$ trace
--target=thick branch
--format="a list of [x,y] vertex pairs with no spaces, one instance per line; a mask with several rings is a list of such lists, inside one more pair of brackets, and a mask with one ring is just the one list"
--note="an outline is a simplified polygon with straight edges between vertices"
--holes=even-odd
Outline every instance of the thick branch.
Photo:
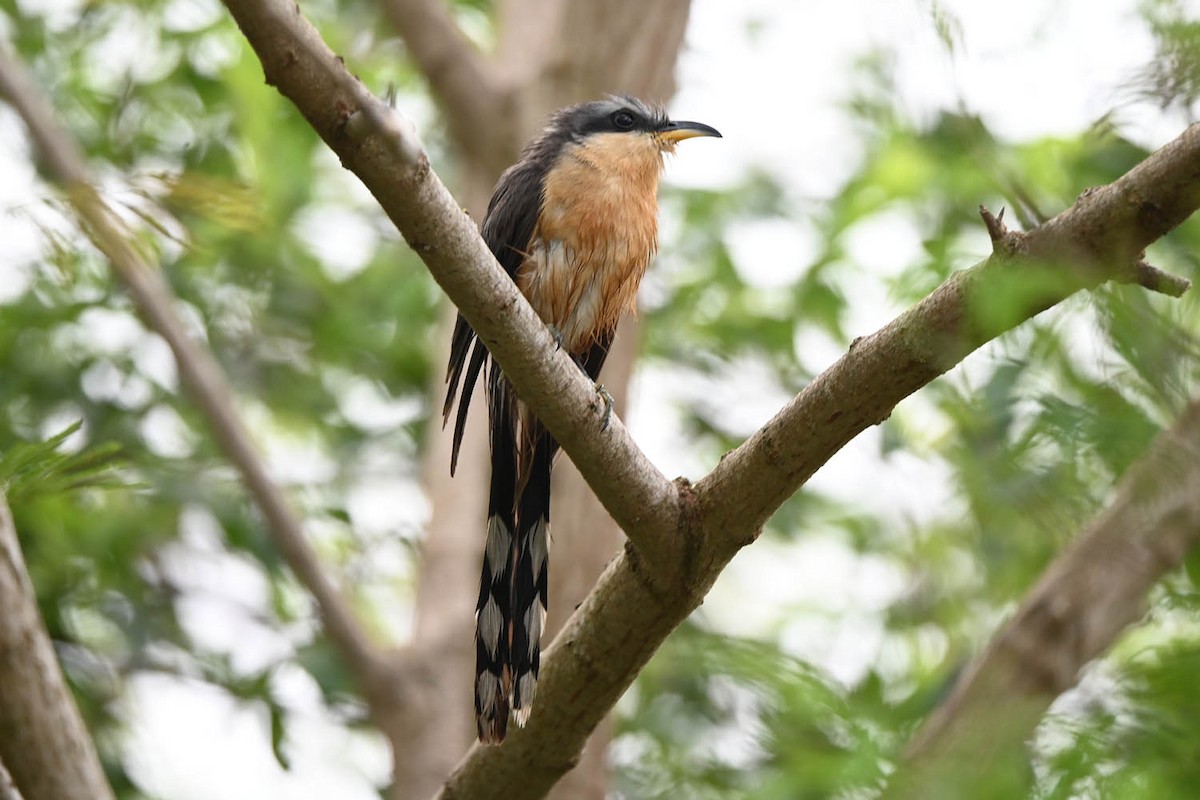
[[1124,628],[1142,617],[1146,593],[1166,572],[1179,566],[1187,552],[1200,541],[1200,402],[1192,402],[1173,428],[1159,435],[1145,456],[1129,469],[1120,482],[1111,505],[1051,564],[1013,617],[959,681],[951,696],[927,721],[911,742],[905,763],[896,772],[886,797],[919,798],[955,793],[954,788],[975,785],[999,757],[1021,746],[1055,697],[1074,684],[1081,667],[1108,648]]
[[636,446],[618,420],[601,432],[602,400],[566,353],[557,349],[550,334],[509,277],[499,267],[471,221],[432,170],[415,132],[352,77],[307,22],[287,0],[227,0],[226,4],[263,63],[266,79],[290,99],[347,166],[362,180],[504,368],[505,373],[572,458],[615,520],[637,541],[647,558],[668,564],[677,522],[677,499],[675,489]]
[[953,275],[929,296],[880,331],[855,343],[847,354],[817,378],[758,432],[725,458],[696,488],[709,527],[728,547],[737,548],[828,459],[862,430],[887,418],[897,403],[946,371],[983,344],[1078,291],[1130,274],[1147,246],[1187,218],[1200,204],[1200,125],[1194,125],[1113,184],[1084,192],[1072,207],[1026,234],[1009,233],[998,218],[984,215],[997,250],[983,263]]
[[24,119],[52,177],[63,184],[90,239],[107,258],[148,326],[162,337],[170,347],[185,386],[206,419],[217,441],[241,474],[249,492],[264,515],[270,535],[298,579],[314,595],[326,631],[368,692],[382,680],[383,660],[355,618],[349,605],[326,573],[318,557],[307,542],[300,523],[279,487],[272,481],[252,439],[236,409],[233,394],[213,354],[189,335],[174,310],[174,297],[161,272],[154,267],[133,246],[120,220],[89,184],[87,169],[77,145],[57,124],[49,106],[16,62],[0,49],[0,92]]
[[[0,493],[0,676],[0,798],[18,796],[12,782],[28,800],[69,800],[83,797],[110,800],[114,796],[106,781],[96,750],[64,681],[48,632],[41,618],[6,501]],[[5,764],[11,771],[11,781],[3,769]]]

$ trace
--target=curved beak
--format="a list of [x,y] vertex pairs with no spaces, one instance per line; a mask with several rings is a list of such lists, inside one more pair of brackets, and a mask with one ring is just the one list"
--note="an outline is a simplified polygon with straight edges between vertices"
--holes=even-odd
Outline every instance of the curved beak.
[[698,122],[669,120],[655,131],[657,137],[668,142],[675,143],[686,139],[698,137],[712,137],[721,138],[721,134],[714,128],[708,125]]

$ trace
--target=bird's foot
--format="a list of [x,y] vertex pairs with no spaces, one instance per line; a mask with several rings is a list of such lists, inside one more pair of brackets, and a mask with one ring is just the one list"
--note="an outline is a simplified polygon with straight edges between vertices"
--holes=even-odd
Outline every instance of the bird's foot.
[[604,405],[604,409],[601,420],[601,432],[607,430],[611,421],[614,405],[614,400],[612,396],[602,384],[596,383],[595,390],[600,397]]
[[555,342],[556,348],[555,346],[556,351],[563,348],[565,341],[565,337],[561,330],[551,323],[547,323],[546,326],[547,330]]

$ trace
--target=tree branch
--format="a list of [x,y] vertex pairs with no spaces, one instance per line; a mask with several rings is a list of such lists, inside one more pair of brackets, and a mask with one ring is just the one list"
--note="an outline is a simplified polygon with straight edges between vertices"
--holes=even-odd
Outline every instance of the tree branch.
[[279,487],[270,478],[252,439],[236,409],[233,393],[212,353],[189,335],[174,310],[174,297],[161,272],[150,264],[132,244],[122,222],[91,186],[85,162],[76,143],[54,120],[53,112],[20,65],[0,47],[0,96],[4,96],[25,121],[33,140],[44,157],[49,174],[63,185],[88,237],[107,258],[148,326],[164,339],[171,349],[184,384],[208,423],[215,438],[241,474],[247,488],[265,517],[269,534],[300,582],[311,592],[316,601],[324,627],[369,696],[381,683],[386,670],[383,657],[369,640],[343,596],[325,572],[319,558],[307,542],[300,523]]
[[[0,798],[13,796],[17,789],[29,800],[65,800],[84,797],[106,800],[113,798],[94,746],[61,673],[51,641],[39,612],[5,496],[0,492],[0,675]],[[11,778],[2,767],[7,764],[12,771]]]
[[[1185,278],[1167,273],[1151,265],[1144,260],[1140,259],[1112,276],[1113,280],[1124,283],[1138,285],[1151,291],[1176,298],[1181,296],[1191,287],[1191,281]],[[1024,246],[1022,234],[1009,231],[1003,221],[1004,209],[997,215],[992,214],[986,207],[980,205],[980,214],[988,231],[995,251],[1007,253],[1020,252]]]
[[[814,380],[760,430],[727,456],[696,488],[707,526],[728,547],[737,548],[834,453],[867,427],[887,418],[897,403],[949,369],[986,342],[1079,291],[1130,274],[1147,246],[1183,221],[1200,206],[1200,126],[1195,124],[1114,183],[1084,192],[1072,207],[1027,233],[1011,233],[985,209],[984,218],[996,248],[990,259],[953,275],[934,292],[877,333],[856,341],[842,358]],[[1172,284],[1186,288],[1187,281],[1170,275]]]
[[1125,473],[1108,508],[1047,569],[1014,615],[957,683],[953,692],[912,739],[904,762],[894,775],[885,798],[920,798],[955,794],[955,787],[978,785],[1003,755],[1021,747],[1055,697],[1074,684],[1081,667],[1108,648],[1123,629],[1143,615],[1144,596],[1165,573],[1179,566],[1187,552],[1200,541],[1200,399],[1192,401],[1174,427],[1158,436],[1146,454]]
[[1120,282],[1138,285],[1151,291],[1175,298],[1181,297],[1191,286],[1191,280],[1165,272],[1140,259],[1128,274],[1115,278]]

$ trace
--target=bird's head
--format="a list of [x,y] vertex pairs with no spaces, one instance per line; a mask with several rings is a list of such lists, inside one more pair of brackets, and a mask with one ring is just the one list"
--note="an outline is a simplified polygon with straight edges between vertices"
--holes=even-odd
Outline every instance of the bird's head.
[[563,110],[553,120],[552,125],[569,134],[576,142],[595,137],[618,138],[656,148],[664,152],[673,152],[678,142],[695,137],[721,137],[720,133],[714,128],[703,123],[670,119],[662,108],[650,105],[630,96],[611,96],[604,99],[574,106]]
[[543,130],[526,148],[525,158],[556,164],[559,157],[568,153],[606,169],[621,168],[636,170],[662,164],[662,154],[673,152],[680,141],[696,137],[721,137],[716,129],[703,123],[670,119],[663,109],[629,96],[610,96],[604,99],[563,108],[552,116]]

